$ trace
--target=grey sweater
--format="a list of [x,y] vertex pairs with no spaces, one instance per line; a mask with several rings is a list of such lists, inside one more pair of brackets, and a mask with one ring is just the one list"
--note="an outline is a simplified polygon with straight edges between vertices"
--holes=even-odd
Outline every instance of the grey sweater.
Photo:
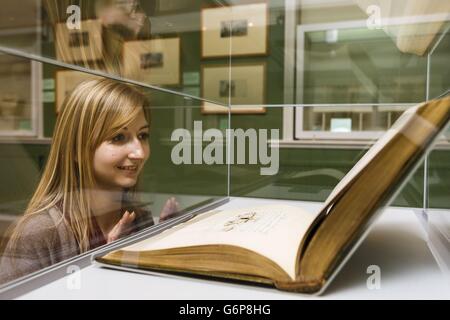
[[[24,222],[15,249],[11,247],[11,243],[8,243],[2,256],[0,262],[0,285],[49,266],[75,256],[79,254],[78,244],[71,229],[62,221],[62,213],[56,206],[47,211],[35,215]],[[146,215],[137,216],[140,218],[135,220],[133,232],[153,224],[153,220],[150,213],[146,211]]]
[[62,215],[60,211],[56,206],[47,211],[37,214],[25,221],[21,230],[21,235],[18,240],[15,249],[11,248],[11,243],[7,244],[0,263],[0,285],[30,273],[77,255],[79,252],[78,245],[72,232],[69,228],[62,220]]

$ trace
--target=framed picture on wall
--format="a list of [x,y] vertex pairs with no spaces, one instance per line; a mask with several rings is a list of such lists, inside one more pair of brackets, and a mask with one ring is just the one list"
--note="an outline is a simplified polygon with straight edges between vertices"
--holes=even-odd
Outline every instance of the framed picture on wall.
[[164,38],[158,39],[139,41],[130,41],[125,43],[123,49],[123,58],[124,76],[127,78],[153,85],[180,85],[180,38]]
[[65,98],[75,89],[75,87],[84,81],[98,79],[102,78],[88,73],[69,70],[62,70],[56,72],[55,89],[56,92],[55,97],[55,112],[59,113]]
[[85,20],[81,22],[81,28],[72,30],[68,29],[66,23],[60,23],[56,25],[56,38],[55,42],[56,52],[56,56],[58,60],[70,63],[79,62],[94,61],[103,59],[102,25],[99,20]]
[[[265,107],[262,106],[265,104],[265,63],[254,63],[256,64],[236,65],[232,67],[230,79],[230,69],[229,65],[214,65],[202,66],[202,77],[201,96],[207,99],[226,105],[231,105],[231,113],[241,113],[246,114],[265,113]],[[219,104],[215,104],[210,102],[203,102],[202,108],[202,112],[206,114],[227,113],[228,108]]]
[[42,109],[41,87],[42,85],[42,63],[11,55],[0,54],[0,81],[3,85],[0,88],[0,140],[3,137],[34,137],[38,135],[39,117],[39,113]]
[[268,16],[266,3],[255,3],[253,4],[239,5],[233,6],[203,9],[201,13],[201,28],[202,32],[201,45],[202,58],[221,57],[230,56],[242,56],[263,55],[267,54],[268,48]]

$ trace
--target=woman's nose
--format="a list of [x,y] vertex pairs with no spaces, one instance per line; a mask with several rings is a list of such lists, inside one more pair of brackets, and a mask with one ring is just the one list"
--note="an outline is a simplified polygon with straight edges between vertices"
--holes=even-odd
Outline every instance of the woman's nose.
[[131,144],[129,153],[129,157],[133,159],[143,159],[145,156],[145,152],[141,142],[135,142]]

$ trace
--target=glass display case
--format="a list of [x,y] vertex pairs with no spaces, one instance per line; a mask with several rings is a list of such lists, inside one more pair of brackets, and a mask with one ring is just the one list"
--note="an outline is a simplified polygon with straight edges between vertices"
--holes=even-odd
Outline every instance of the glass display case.
[[[438,263],[446,276],[450,280],[450,255],[449,251],[450,245],[450,209],[448,193],[450,192],[448,172],[442,165],[448,161],[450,136],[450,129],[447,125],[447,130],[442,133],[439,140],[429,154],[425,161],[424,184],[424,197],[423,210],[419,215],[427,233],[427,238],[429,246]],[[428,56],[428,77],[427,94],[430,99],[438,97],[450,96],[450,66],[441,62],[448,59],[450,52],[450,24],[447,23],[443,29],[444,31],[434,45]]]
[[[78,189],[68,193],[67,199],[89,198],[92,203],[101,202],[101,194],[91,193],[90,187],[81,187],[84,177],[79,162],[87,156],[94,165],[96,150],[106,141],[122,149],[133,141],[124,142],[99,134],[108,130],[98,124],[104,113],[91,111],[76,99],[95,99],[85,106],[111,108],[118,101],[92,87],[96,83],[106,83],[125,92],[139,92],[143,112],[118,128],[126,131],[139,121],[148,136],[140,142],[146,158],[117,163],[113,170],[135,170],[134,162],[142,166],[132,187],[133,199],[119,193],[120,201],[149,215],[141,227],[114,239],[100,227],[105,243],[77,250],[73,255],[0,281],[0,291],[17,287],[80,259],[86,259],[97,250],[131,238],[145,236],[181,222],[187,215],[213,208],[231,197],[244,197],[323,202],[341,180],[376,141],[391,127],[404,111],[419,103],[445,94],[450,89],[448,6],[418,6],[415,0],[385,6],[384,1],[325,0],[321,1],[273,0],[214,1],[206,0],[173,1],[111,0],[81,1],[61,0],[27,1],[20,12],[14,1],[5,0],[0,17],[0,78],[5,85],[0,89],[0,141],[1,155],[0,214],[1,258],[6,257],[11,236],[22,222],[23,214],[32,212],[37,199],[44,199],[51,187],[74,184]],[[447,274],[449,266],[449,154],[450,137],[447,131],[393,200],[390,205],[413,208],[428,232],[430,247]],[[76,131],[86,127],[91,122],[92,133],[76,136],[62,127],[69,125]],[[125,112],[126,104],[110,111],[114,120],[118,113],[127,118],[135,111]],[[366,9],[375,3],[379,11],[376,17]],[[57,180],[65,172],[72,172],[72,180]],[[70,107],[79,109],[79,113],[69,114]],[[92,215],[83,217],[90,222]]]

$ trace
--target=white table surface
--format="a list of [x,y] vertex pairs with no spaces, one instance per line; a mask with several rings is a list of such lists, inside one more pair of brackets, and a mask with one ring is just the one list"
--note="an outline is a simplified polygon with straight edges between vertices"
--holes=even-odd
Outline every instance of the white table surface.
[[[279,291],[275,289],[255,286],[185,277],[185,278],[162,275],[149,275],[108,269],[93,265],[80,270],[80,287],[75,289],[69,283],[68,277],[57,280],[20,297],[20,299],[219,299],[227,300],[254,299],[260,300],[271,299],[450,299],[450,287],[449,278],[444,275],[438,266],[426,243],[426,235],[415,214],[411,209],[395,208],[387,208],[375,223],[368,236],[342,269],[321,297]],[[300,206],[307,210],[318,210],[320,203],[248,198],[232,198],[230,202],[220,207],[222,209],[252,206],[278,202]],[[381,278],[379,289],[369,289],[366,282],[371,275],[366,272],[369,265],[380,266]]]

